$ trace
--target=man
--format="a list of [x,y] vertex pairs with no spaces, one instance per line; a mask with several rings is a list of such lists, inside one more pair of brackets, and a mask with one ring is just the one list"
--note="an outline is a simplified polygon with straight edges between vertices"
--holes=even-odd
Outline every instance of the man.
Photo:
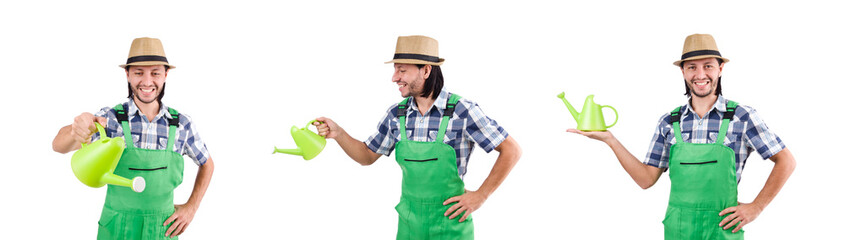
[[[331,119],[322,117],[316,119],[323,123],[316,123],[320,135],[334,139],[351,158],[362,165],[371,165],[382,155],[389,155],[395,147],[396,159],[403,171],[402,196],[396,209],[399,214],[399,224],[397,239],[473,239],[473,227],[470,214],[478,209],[504,180],[521,155],[521,149],[514,139],[492,119],[486,116],[477,104],[452,93],[443,90],[443,77],[440,66],[445,60],[438,57],[438,44],[435,39],[423,36],[404,36],[398,38],[394,60],[385,63],[395,63],[392,81],[396,83],[404,100],[391,106],[379,124],[378,131],[363,142],[353,138]],[[489,175],[477,191],[465,190],[462,178],[466,171],[466,164],[476,142],[487,152],[498,150],[500,154]]]
[[[642,163],[638,160],[609,132],[584,132],[573,129],[567,130],[607,143],[614,152],[622,166],[641,188],[647,189],[655,183],[664,171],[669,170],[671,189],[669,204],[664,222],[664,239],[743,239],[743,227],[754,220],[778,193],[794,169],[796,163],[791,153],[777,136],[771,132],[753,108],[727,100],[721,94],[721,72],[728,59],[722,57],[712,36],[705,34],[693,34],[686,38],[681,59],[673,63],[681,68],[686,88],[686,95],[690,97],[688,103],[661,117],[651,143],[650,152]],[[757,151],[763,159],[770,159],[775,165],[764,187],[752,203],[739,203],[737,199],[737,186],[748,155],[753,150]]]
[[[132,43],[126,64],[119,66],[126,71],[130,100],[111,108],[105,107],[95,114],[83,113],[76,117],[73,123],[60,129],[53,142],[53,150],[63,154],[80,148],[80,144],[98,139],[99,133],[95,134],[95,123],[105,126],[107,137],[124,137],[126,147],[114,173],[130,179],[139,176],[146,180],[146,188],[138,194],[129,188],[109,185],[101,217],[99,221],[98,239],[164,239],[182,234],[190,223],[205,193],[213,173],[214,165],[205,145],[196,131],[190,117],[162,104],[166,77],[170,69],[176,68],[167,61],[161,41],[153,38],[137,38]],[[188,155],[199,167],[193,191],[187,203],[173,206],[173,191],[182,181],[184,161],[182,155]]]

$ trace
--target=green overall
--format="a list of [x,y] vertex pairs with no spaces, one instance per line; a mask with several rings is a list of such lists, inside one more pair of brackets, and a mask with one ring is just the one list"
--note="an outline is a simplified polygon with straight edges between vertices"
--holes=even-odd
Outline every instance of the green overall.
[[671,190],[669,203],[664,222],[664,238],[684,240],[697,239],[743,239],[744,230],[732,234],[733,228],[726,230],[722,229],[719,225],[723,218],[719,212],[729,207],[738,206],[737,195],[737,185],[735,153],[732,149],[723,144],[728,129],[729,123],[734,114],[737,103],[731,101],[727,102],[727,110],[722,119],[717,140],[711,144],[705,144],[687,143],[683,141],[679,124],[680,120],[680,107],[675,109],[670,115],[676,141],[670,148],[669,171],[671,182]]
[[126,147],[114,173],[131,179],[137,176],[143,177],[147,183],[144,191],[140,193],[133,192],[130,188],[109,185],[105,202],[99,223],[98,239],[177,239],[165,237],[165,233],[169,226],[164,226],[164,221],[174,213],[173,196],[174,189],[182,182],[184,161],[181,155],[174,151],[175,137],[180,117],[175,109],[168,109],[173,119],[169,119],[169,130],[166,150],[154,150],[138,148],[134,146],[127,115],[122,104],[115,106],[118,120],[122,125]]
[[399,217],[397,239],[474,239],[472,219],[469,215],[464,222],[458,222],[460,216],[450,220],[444,215],[449,207],[456,203],[442,205],[448,198],[465,194],[464,184],[458,174],[455,149],[444,143],[444,136],[456,104],[461,97],[455,94],[451,94],[439,126],[435,142],[420,142],[408,140],[405,128],[405,112],[408,108],[408,97],[401,102],[398,108],[400,140],[395,144],[396,159],[403,172],[401,200],[396,207]]

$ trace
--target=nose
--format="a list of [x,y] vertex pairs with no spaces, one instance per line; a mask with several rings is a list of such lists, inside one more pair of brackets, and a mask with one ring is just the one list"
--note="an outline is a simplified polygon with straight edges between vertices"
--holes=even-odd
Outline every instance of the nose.
[[707,77],[706,73],[704,69],[704,68],[699,67],[701,68],[696,68],[694,74],[694,78],[697,79],[706,79]]
[[398,82],[400,79],[399,72],[397,71],[395,71],[392,77],[391,81],[394,82]]
[[153,80],[152,74],[146,74],[146,73],[141,76],[139,84],[146,85],[153,84]]

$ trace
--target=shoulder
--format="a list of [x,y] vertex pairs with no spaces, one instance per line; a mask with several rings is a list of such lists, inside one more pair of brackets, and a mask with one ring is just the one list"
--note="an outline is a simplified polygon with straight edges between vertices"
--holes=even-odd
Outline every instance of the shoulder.
[[676,107],[665,113],[659,118],[658,123],[661,125],[670,125],[671,123],[671,114],[677,109],[679,113],[683,113],[686,109],[686,105],[681,105],[683,106]]
[[397,102],[395,103],[394,103],[387,108],[387,112],[386,113],[385,118],[394,118],[398,116],[396,115],[399,107],[399,103],[401,102]]
[[468,118],[471,112],[474,115],[481,112],[481,109],[476,102],[470,99],[469,99],[462,96],[461,97],[455,107],[455,111],[454,112],[457,116],[459,118]]
[[[193,122],[192,117],[184,112],[180,111],[176,108],[170,107],[168,107],[168,111],[175,111],[178,113],[179,123],[180,127],[192,127],[190,126]],[[172,114],[171,112],[171,117],[173,117]]]
[[735,118],[739,120],[740,121],[747,121],[758,118],[757,117],[757,111],[753,108],[747,105],[745,105],[739,104],[736,109],[735,112]]
[[[117,115],[115,108],[114,110],[115,105],[110,107],[103,107],[95,114],[94,115],[96,116],[108,118],[116,118],[116,114]],[[120,105],[122,104],[118,104],[116,105]]]

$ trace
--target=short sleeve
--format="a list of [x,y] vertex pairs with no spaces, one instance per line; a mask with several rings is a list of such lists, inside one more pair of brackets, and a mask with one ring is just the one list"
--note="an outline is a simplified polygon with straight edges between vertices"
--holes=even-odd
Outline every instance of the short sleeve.
[[486,115],[476,103],[468,101],[462,99],[460,104],[456,107],[455,112],[461,116],[465,112],[467,120],[465,129],[466,133],[466,136],[468,136],[483,149],[487,152],[491,152],[493,150],[508,137],[508,133],[494,120]]
[[653,137],[650,143],[649,151],[643,162],[644,164],[659,168],[668,168],[669,162],[669,149],[671,145],[671,139],[666,139],[669,135],[671,127],[671,123],[669,121],[669,114],[664,114],[660,119],[655,130]]
[[197,130],[195,125],[190,117],[184,114],[180,114],[180,124],[184,125],[185,142],[182,147],[182,153],[190,158],[199,166],[205,164],[210,157],[208,150],[205,144],[202,140],[198,131]]
[[775,133],[770,130],[756,111],[755,109],[746,106],[742,106],[748,110],[748,119],[746,129],[743,140],[757,152],[764,159],[768,159],[782,150],[786,147],[782,141]]
[[390,107],[377,126],[377,132],[373,134],[364,142],[369,149],[374,152],[388,157],[395,147],[396,140],[395,131],[391,130],[398,124],[397,118],[395,114],[398,104],[395,104]]

